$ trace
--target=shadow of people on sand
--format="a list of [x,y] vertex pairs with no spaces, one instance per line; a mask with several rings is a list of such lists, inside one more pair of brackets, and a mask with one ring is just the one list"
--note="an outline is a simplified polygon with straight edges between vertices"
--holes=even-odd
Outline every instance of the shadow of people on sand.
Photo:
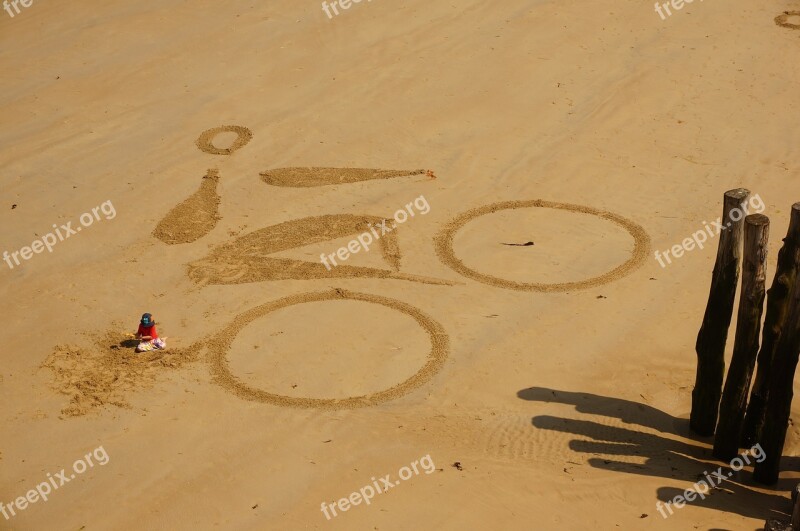
[[[578,412],[614,418],[632,427],[621,427],[590,421],[544,415],[533,417],[531,422],[535,428],[572,434],[580,437],[570,441],[568,445],[572,451],[593,455],[587,461],[590,466],[616,472],[674,479],[687,482],[684,489],[664,486],[657,490],[656,497],[662,502],[669,502],[702,479],[706,473],[711,477],[721,467],[725,478],[702,499],[698,497],[690,503],[694,505],[763,520],[770,517],[787,518],[791,509],[789,500],[778,493],[764,493],[765,487],[752,482],[752,466],[747,466],[739,472],[734,472],[729,465],[713,458],[709,445],[712,439],[695,435],[689,430],[688,419],[680,419],[650,406],[627,400],[584,393],[569,392],[537,387],[520,390],[516,395],[524,400],[573,405]],[[797,484],[797,480],[783,479],[773,489],[789,491]],[[635,464],[615,457],[639,458]],[[749,456],[751,463],[755,463],[755,457]],[[794,465],[798,458],[789,458]],[[788,464],[785,457],[783,467]]]
[[115,349],[118,348],[133,348],[137,347],[140,342],[140,340],[134,339],[127,339],[120,341],[118,346],[112,346],[111,348]]

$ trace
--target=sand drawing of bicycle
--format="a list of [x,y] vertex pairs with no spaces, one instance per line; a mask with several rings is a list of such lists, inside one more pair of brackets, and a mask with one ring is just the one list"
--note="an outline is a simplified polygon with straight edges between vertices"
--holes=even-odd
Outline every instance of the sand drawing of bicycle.
[[[425,384],[441,369],[449,353],[449,337],[442,325],[417,307],[403,301],[378,295],[335,288],[331,290],[299,293],[261,304],[238,315],[219,332],[198,341],[177,353],[158,353],[148,360],[176,367],[182,358],[190,359],[200,350],[206,350],[214,381],[242,399],[298,408],[340,409],[370,406],[400,397]],[[435,254],[442,263],[466,279],[502,289],[545,293],[574,291],[598,286],[622,278],[643,264],[651,246],[649,236],[639,224],[615,213],[587,206],[532,199],[491,203],[464,211],[445,224],[433,239]],[[359,301],[381,306],[411,317],[427,336],[431,346],[424,365],[407,379],[380,391],[343,398],[320,398],[289,396],[269,392],[246,383],[232,372],[227,358],[235,338],[250,323],[277,310],[307,303],[337,300]],[[401,254],[398,236],[399,224],[413,212],[408,204],[390,217],[352,214],[329,214],[285,221],[244,234],[211,249],[208,255],[187,265],[187,275],[197,286],[245,284],[270,281],[348,278],[372,278],[448,286],[458,282],[400,272]],[[469,222],[492,213],[528,208],[546,209],[593,216],[624,230],[633,238],[633,249],[625,262],[598,276],[569,282],[531,283],[491,276],[465,264],[454,252],[454,238]],[[165,245],[190,245],[212,232],[220,219],[219,170],[209,169],[195,192],[164,216],[151,234]],[[273,187],[312,188],[419,175],[436,178],[431,170],[387,170],[356,168],[307,167],[270,169],[259,174],[263,182]],[[339,263],[334,267],[324,259],[316,262],[273,256],[277,253],[316,243],[371,233],[373,249],[379,252],[387,268],[358,266]],[[216,127],[203,132],[196,142],[199,149],[211,155],[229,156],[246,146],[254,136],[246,127],[230,125]],[[92,382],[106,393],[105,401],[97,394],[87,397],[64,385],[58,386],[62,392],[73,397],[71,406],[64,412],[76,415],[86,413],[88,402],[125,404],[113,382]],[[64,364],[70,352],[62,348],[44,364],[54,370],[64,383],[76,369],[74,361]],[[214,139],[222,133],[233,133],[237,136],[228,148],[215,148]],[[104,364],[119,363],[106,356]]]

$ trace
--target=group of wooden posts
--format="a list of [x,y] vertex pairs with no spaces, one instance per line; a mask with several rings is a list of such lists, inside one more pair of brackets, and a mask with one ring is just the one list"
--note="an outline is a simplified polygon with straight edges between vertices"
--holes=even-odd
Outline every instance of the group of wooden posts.
[[[696,345],[698,362],[695,386],[692,393],[691,430],[702,436],[714,436],[713,455],[722,461],[730,461],[738,454],[740,447],[747,448],[760,444],[766,459],[754,466],[754,479],[759,483],[771,485],[777,483],[790,414],[794,377],[800,353],[800,216],[800,201],[792,206],[788,232],[778,256],[774,280],[767,294],[766,289],[769,219],[761,214],[731,216],[734,211],[744,212],[749,190],[737,189],[726,192],[724,197],[723,222],[708,302]],[[733,354],[723,389],[725,347],[732,316],[741,263],[742,282]],[[757,362],[757,372],[751,391],[751,378]],[[762,333],[762,317],[766,297],[766,311]]]

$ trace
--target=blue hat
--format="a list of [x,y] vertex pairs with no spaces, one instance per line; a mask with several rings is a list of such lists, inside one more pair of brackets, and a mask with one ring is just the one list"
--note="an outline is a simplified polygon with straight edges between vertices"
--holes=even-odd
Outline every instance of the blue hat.
[[146,313],[142,315],[141,321],[141,325],[147,328],[151,327],[155,324],[153,320],[152,316],[150,313]]

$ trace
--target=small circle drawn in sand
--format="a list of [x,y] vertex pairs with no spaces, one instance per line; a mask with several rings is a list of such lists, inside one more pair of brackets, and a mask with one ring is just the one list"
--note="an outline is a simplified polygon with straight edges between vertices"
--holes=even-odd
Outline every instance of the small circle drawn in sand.
[[[197,139],[196,144],[201,151],[211,154],[229,155],[247,144],[253,138],[253,133],[246,127],[234,125],[229,125],[225,126],[221,126],[209,129],[203,132]],[[215,147],[212,142],[217,135],[225,132],[233,132],[237,134],[236,140],[232,143],[230,147],[223,149]]]
[[[463,212],[448,224],[435,238],[435,246],[436,252],[442,262],[463,276],[492,286],[522,291],[559,292],[590,288],[614,281],[628,274],[643,264],[649,252],[650,246],[650,239],[645,230],[638,224],[614,213],[585,206],[539,200],[528,200],[526,201],[509,201],[490,204]],[[603,275],[579,281],[560,283],[525,283],[508,280],[484,274],[469,268],[456,256],[453,247],[453,241],[456,233],[470,221],[481,216],[503,210],[525,208],[530,207],[557,209],[586,214],[591,214],[619,225],[631,234],[635,243],[631,257],[621,265]]]
[[796,17],[798,20],[800,22],[800,11],[786,11],[780,15],[775,18],[775,24],[779,26],[797,30],[800,29],[800,23],[795,23],[788,22],[790,17]]
[[[375,295],[335,289],[331,291],[304,293],[290,296],[255,307],[239,315],[209,342],[210,350],[211,371],[216,382],[243,399],[299,408],[346,409],[371,406],[400,397],[430,380],[442,367],[449,351],[449,339],[441,325],[415,307],[398,300]],[[342,299],[361,301],[382,305],[394,309],[411,317],[428,333],[431,343],[431,349],[426,363],[419,371],[406,380],[390,388],[371,394],[340,399],[327,399],[284,396],[253,388],[243,383],[231,373],[226,356],[235,338],[243,328],[262,316],[279,309],[303,303]]]

